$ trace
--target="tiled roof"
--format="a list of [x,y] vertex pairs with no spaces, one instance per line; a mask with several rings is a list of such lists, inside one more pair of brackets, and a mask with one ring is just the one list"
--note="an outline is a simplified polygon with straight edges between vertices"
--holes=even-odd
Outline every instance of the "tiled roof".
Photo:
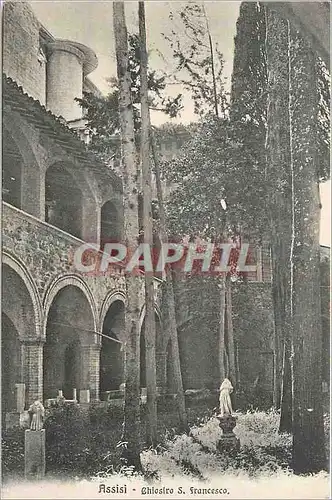
[[14,80],[3,74],[2,87],[3,105],[8,104],[14,112],[15,110],[28,121],[51,138],[67,152],[81,163],[96,171],[101,175],[107,175],[112,181],[118,189],[122,189],[122,184],[121,180],[117,174],[102,162],[93,154],[89,152],[85,144],[79,137],[75,131],[69,128],[65,120],[61,117],[57,117],[49,111],[37,100],[28,95]]

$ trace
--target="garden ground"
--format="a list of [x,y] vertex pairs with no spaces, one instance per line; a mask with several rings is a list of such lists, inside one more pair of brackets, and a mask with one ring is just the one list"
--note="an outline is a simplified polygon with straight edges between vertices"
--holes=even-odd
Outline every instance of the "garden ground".
[[[37,483],[17,482],[8,476],[2,491],[2,498],[99,498],[103,496],[107,498],[141,498],[144,487],[157,488],[168,487],[174,490],[170,494],[144,494],[145,498],[273,498],[316,499],[329,498],[329,475],[325,470],[316,475],[299,477],[294,475],[290,469],[291,447],[291,435],[278,433],[278,413],[272,410],[267,412],[256,412],[237,413],[237,425],[235,430],[241,442],[241,450],[237,453],[219,454],[215,448],[221,433],[217,419],[213,416],[202,419],[192,426],[189,435],[183,434],[166,433],[162,444],[156,449],[145,449],[142,454],[142,461],[146,477],[132,474],[130,469],[114,469],[112,462],[115,454],[100,454],[92,460],[94,466],[86,468],[84,474],[75,475],[76,471],[67,462],[60,481],[60,470],[48,472],[47,479],[43,482]],[[127,494],[108,493],[104,494],[98,493],[100,483],[108,486],[127,485]],[[327,454],[329,452],[329,418],[326,414],[325,421]],[[64,446],[58,433],[58,464]],[[210,488],[222,490],[218,493],[208,492],[204,495],[201,490]],[[85,465],[89,463],[88,456],[93,452],[86,448]],[[68,479],[64,480],[65,470]],[[55,426],[56,417],[51,425]],[[177,489],[182,486],[182,493]],[[81,460],[80,467],[84,466]]]

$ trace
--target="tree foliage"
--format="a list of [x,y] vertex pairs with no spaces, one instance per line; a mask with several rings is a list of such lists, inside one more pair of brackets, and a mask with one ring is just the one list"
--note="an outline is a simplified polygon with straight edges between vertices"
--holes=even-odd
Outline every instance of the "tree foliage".
[[223,77],[224,63],[223,55],[220,51],[217,43],[213,45],[207,14],[203,3],[194,3],[190,2],[182,9],[170,13],[169,18],[174,26],[178,25],[179,29],[172,28],[170,35],[164,34],[164,38],[168,41],[175,61],[175,68],[171,76],[171,82],[180,84],[189,91],[194,103],[194,112],[198,115],[203,116],[210,111],[218,115],[224,114],[227,108],[227,102],[225,90],[225,81]]
[[256,3],[248,2],[241,5],[235,42],[234,70],[232,80],[231,106],[229,116],[216,117],[209,113],[202,119],[193,138],[182,151],[179,158],[166,165],[165,174],[176,186],[167,210],[175,233],[198,235],[202,237],[215,237],[226,230],[234,235],[240,231],[249,231],[266,226],[266,190],[265,167],[266,103],[266,64],[264,52],[265,30],[265,18],[263,10]]
[[[84,110],[87,122],[87,126],[91,133],[91,139],[90,148],[105,160],[112,158],[117,150],[119,129],[119,110],[118,106],[119,94],[118,80],[115,77],[107,79],[111,90],[107,96],[99,96],[89,92],[83,92],[83,99],[76,99]],[[171,118],[176,117],[182,108],[182,94],[180,93],[174,98],[168,97],[165,92],[166,90],[166,80],[165,76],[159,76],[156,71],[149,69],[148,74],[149,106],[153,110],[161,111]],[[131,81],[131,97],[133,105],[135,132],[139,132],[141,119],[140,114],[140,42],[138,34],[128,34],[129,54],[129,70]]]

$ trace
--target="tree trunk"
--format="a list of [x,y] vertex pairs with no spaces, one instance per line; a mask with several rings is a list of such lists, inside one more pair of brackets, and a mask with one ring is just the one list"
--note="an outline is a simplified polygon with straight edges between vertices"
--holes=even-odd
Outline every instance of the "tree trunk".
[[[133,108],[131,98],[131,81],[128,69],[128,51],[127,32],[123,2],[113,2],[113,23],[117,64],[117,72],[119,84],[119,109],[121,132],[124,201],[124,232],[127,248],[132,252],[137,246],[137,240],[139,231],[138,226],[137,162],[134,131]],[[125,326],[126,336],[125,349],[126,357],[124,421],[122,441],[124,442],[123,457],[129,466],[134,466],[137,470],[141,470],[140,453],[140,364],[139,297],[141,285],[139,277],[132,275],[126,275],[126,283],[127,303],[125,313]]]
[[225,276],[226,275],[222,275],[220,281],[219,288],[220,286],[220,306],[219,335],[218,352],[219,366],[220,386],[226,376],[225,355],[225,325],[226,305]]
[[[171,344],[171,356],[173,369],[174,379],[176,387],[176,398],[180,423],[181,427],[184,431],[188,430],[187,414],[186,411],[181,370],[179,350],[176,319],[176,314],[174,292],[173,288],[171,268],[166,264],[166,272],[165,289],[164,287],[165,295],[166,309],[168,313],[168,322],[167,322],[170,334]],[[159,161],[155,147],[153,134],[151,130],[151,145],[154,162],[159,209],[160,219],[160,234],[161,244],[167,244],[168,240],[166,220],[163,197]]]
[[[152,198],[151,187],[152,181],[150,159],[150,127],[148,93],[148,79],[147,72],[148,60],[146,42],[145,11],[144,2],[139,0],[139,24],[140,46],[140,65],[141,87],[141,161],[143,192],[143,217],[144,243],[149,245],[150,252],[153,246],[152,207]],[[147,393],[147,444],[150,446],[155,446],[157,442],[157,412],[156,389],[156,355],[155,351],[156,335],[156,331],[154,305],[154,279],[153,272],[145,270],[145,321],[146,371]]]
[[234,337],[233,327],[232,312],[232,297],[231,282],[229,278],[226,278],[226,310],[227,332],[227,347],[229,363],[229,371],[228,375],[231,381],[234,388],[236,387],[236,369],[235,360]]
[[318,100],[315,64],[315,57],[308,41],[292,31],[290,50],[290,109],[291,131],[293,210],[291,272],[292,365],[293,399],[293,468],[296,473],[313,473],[325,468],[327,464],[324,443],[321,367],[322,339],[320,294],[320,251],[319,240],[320,218],[320,205],[316,155],[317,151],[316,132],[318,112]]
[[292,395],[291,372],[291,340],[287,338],[284,343],[283,352],[282,380],[281,393],[281,401],[280,406],[281,412],[280,417],[279,432],[281,433],[285,432],[290,433],[292,432]]
[[[287,395],[291,389],[291,374],[289,368],[289,349],[290,329],[289,314],[290,292],[290,265],[292,206],[291,197],[291,175],[290,166],[291,162],[289,108],[289,41],[287,21],[283,20],[267,5],[266,12],[267,37],[266,42],[268,81],[268,102],[267,119],[268,129],[266,141],[267,157],[266,167],[269,189],[271,232],[270,230],[272,262],[272,286],[275,324],[274,359],[274,404],[277,409],[282,398],[282,409],[281,418],[283,430],[291,431],[291,427],[285,428],[285,424],[290,422],[291,410],[285,403],[290,403]],[[285,393],[281,396],[281,385]]]

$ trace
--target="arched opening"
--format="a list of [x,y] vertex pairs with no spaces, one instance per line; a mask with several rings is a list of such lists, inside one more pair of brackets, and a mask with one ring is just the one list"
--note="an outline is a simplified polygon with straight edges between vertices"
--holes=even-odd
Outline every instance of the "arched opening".
[[22,347],[21,343],[23,339],[32,339],[36,334],[36,321],[33,304],[30,294],[23,280],[12,267],[6,264],[2,264],[2,315],[1,338],[1,360],[2,376],[1,380],[2,398],[2,413],[16,411],[15,390],[15,384],[20,383],[28,383],[24,379],[22,353]]
[[119,390],[120,385],[124,382],[124,353],[121,341],[124,337],[125,327],[125,313],[124,304],[121,300],[117,300],[112,303],[107,312],[103,324],[102,333],[111,338],[102,337],[102,344],[100,356],[100,390],[101,398],[104,399],[106,391]]
[[73,389],[89,389],[89,375],[90,371],[89,360],[85,355],[85,348],[94,344],[95,340],[93,315],[88,300],[81,289],[71,284],[61,289],[54,298],[47,317],[46,334],[46,342],[44,346],[44,363],[43,367],[44,389],[44,399],[55,398],[62,389],[65,399],[73,399]]
[[46,206],[45,215],[45,221],[79,238],[82,238],[83,218],[83,198],[81,190],[76,184],[73,177],[62,163],[57,163],[49,167],[46,173],[45,188],[45,202]]
[[10,318],[4,313],[2,313],[1,353],[1,362],[2,402],[2,413],[16,411],[15,388],[15,383],[22,383],[21,362],[21,345],[18,332]]
[[11,134],[4,128],[3,131],[3,138],[2,142],[3,146],[2,159],[2,200],[18,208],[21,208],[22,186],[22,177],[23,159],[16,143]]
[[103,248],[106,243],[115,242],[120,242],[122,238],[122,225],[117,208],[116,208],[114,203],[112,201],[108,201],[101,207],[101,248]]

